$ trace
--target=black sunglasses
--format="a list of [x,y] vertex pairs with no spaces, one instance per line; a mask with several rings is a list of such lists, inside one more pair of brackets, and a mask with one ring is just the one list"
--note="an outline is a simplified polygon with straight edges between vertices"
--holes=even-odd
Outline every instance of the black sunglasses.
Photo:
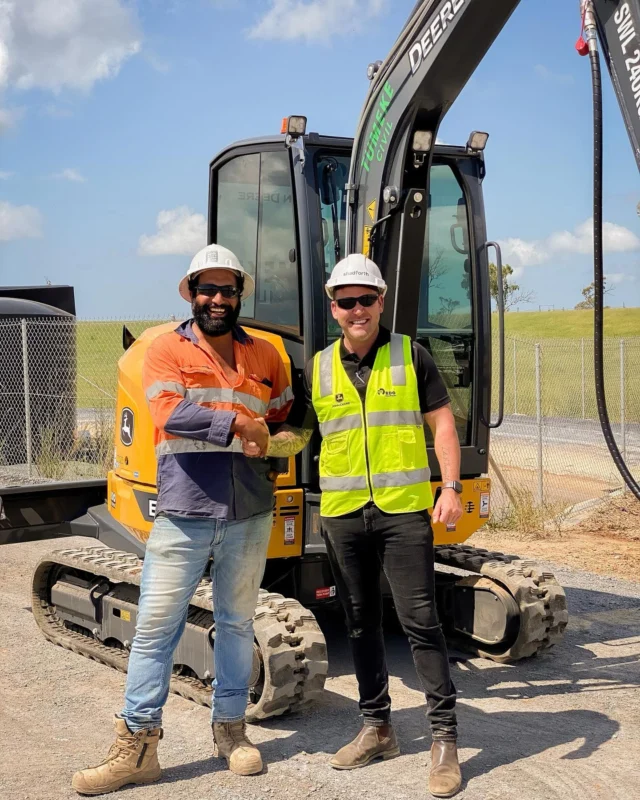
[[353,310],[358,302],[363,307],[371,307],[378,300],[379,294],[366,294],[358,297],[348,297],[336,299],[335,301],[339,308],[346,310]]
[[219,293],[225,298],[229,299],[237,297],[241,294],[241,290],[237,287],[231,285],[219,286],[215,284],[208,283],[204,284],[199,284],[193,287],[194,292],[211,297],[215,297]]

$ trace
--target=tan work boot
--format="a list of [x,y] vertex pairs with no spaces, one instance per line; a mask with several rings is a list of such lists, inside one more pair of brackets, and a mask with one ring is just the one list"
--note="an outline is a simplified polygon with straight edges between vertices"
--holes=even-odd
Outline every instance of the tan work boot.
[[329,763],[333,768],[346,770],[365,766],[376,758],[388,759],[399,755],[400,751],[394,730],[390,724],[380,726],[364,725],[353,741],[342,748],[330,759]]
[[158,741],[162,738],[162,729],[158,728],[132,733],[122,718],[115,717],[116,741],[111,747],[105,760],[95,767],[86,769],[75,773],[72,780],[72,788],[82,795],[99,795],[115,791],[128,784],[147,784],[160,778],[161,770],[157,756]]
[[431,765],[429,779],[429,791],[433,796],[441,798],[450,798],[458,792],[462,783],[462,778],[458,758],[456,742],[438,740],[433,742],[431,749]]
[[231,771],[236,774],[246,776],[256,774],[262,771],[263,764],[260,752],[248,739],[246,733],[246,724],[244,720],[215,723],[212,726],[214,741],[214,755],[225,758]]

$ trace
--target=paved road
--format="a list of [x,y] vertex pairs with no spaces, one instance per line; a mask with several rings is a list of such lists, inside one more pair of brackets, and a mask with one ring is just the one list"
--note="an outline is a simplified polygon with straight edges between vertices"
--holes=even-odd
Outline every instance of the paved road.
[[[543,440],[545,444],[564,444],[574,446],[596,447],[606,449],[606,445],[599,422],[592,420],[577,420],[573,418],[563,418],[545,417],[543,421]],[[538,432],[538,424],[535,418],[522,415],[507,415],[501,427],[492,432],[492,436],[498,439],[518,439],[537,442]],[[640,423],[626,423],[625,431],[628,459],[640,459]],[[621,426],[617,423],[612,425],[614,436],[619,447],[621,447]]]
[[[640,585],[586,573],[555,569],[567,590],[572,619],[565,642],[556,652],[515,666],[502,666],[475,659],[454,664],[453,674],[459,692],[460,750],[466,784],[459,800],[635,800],[640,784]],[[410,800],[425,800],[429,740],[424,721],[424,702],[405,639],[397,634],[386,635],[396,724],[402,757],[351,772],[336,772],[327,767],[326,758],[358,730],[357,689],[343,630],[327,626],[331,671],[324,700],[303,713],[270,721],[251,729],[268,765],[264,774],[251,778],[234,777],[212,758],[208,711],[172,695],[165,710],[165,736],[159,754],[165,770],[163,783],[126,790],[122,797],[144,800],[361,800],[376,797]],[[48,542],[3,547],[0,591],[0,740],[4,743],[0,766],[0,799],[5,800],[68,800],[77,796],[68,787],[73,770],[102,760],[111,738],[111,719],[122,700],[123,675],[43,641],[30,615],[30,575],[38,557],[52,547]],[[86,540],[72,539],[67,546],[86,544]]]

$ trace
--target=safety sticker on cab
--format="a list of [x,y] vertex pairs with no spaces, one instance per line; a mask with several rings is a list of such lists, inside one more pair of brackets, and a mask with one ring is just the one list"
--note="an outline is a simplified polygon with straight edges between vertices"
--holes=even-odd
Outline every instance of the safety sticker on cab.
[[284,545],[295,545],[295,517],[287,517],[284,521]]

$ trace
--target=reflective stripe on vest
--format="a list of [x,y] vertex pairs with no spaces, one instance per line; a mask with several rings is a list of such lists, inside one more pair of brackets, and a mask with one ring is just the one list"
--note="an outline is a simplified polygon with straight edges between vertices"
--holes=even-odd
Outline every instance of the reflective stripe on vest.
[[315,356],[312,398],[323,439],[320,460],[321,515],[330,517],[343,515],[362,507],[372,499],[380,509],[389,513],[401,513],[427,509],[433,505],[425,437],[410,338],[392,333],[390,342],[378,349],[367,387],[364,409],[359,395],[345,371],[340,358],[340,341],[335,343]]

